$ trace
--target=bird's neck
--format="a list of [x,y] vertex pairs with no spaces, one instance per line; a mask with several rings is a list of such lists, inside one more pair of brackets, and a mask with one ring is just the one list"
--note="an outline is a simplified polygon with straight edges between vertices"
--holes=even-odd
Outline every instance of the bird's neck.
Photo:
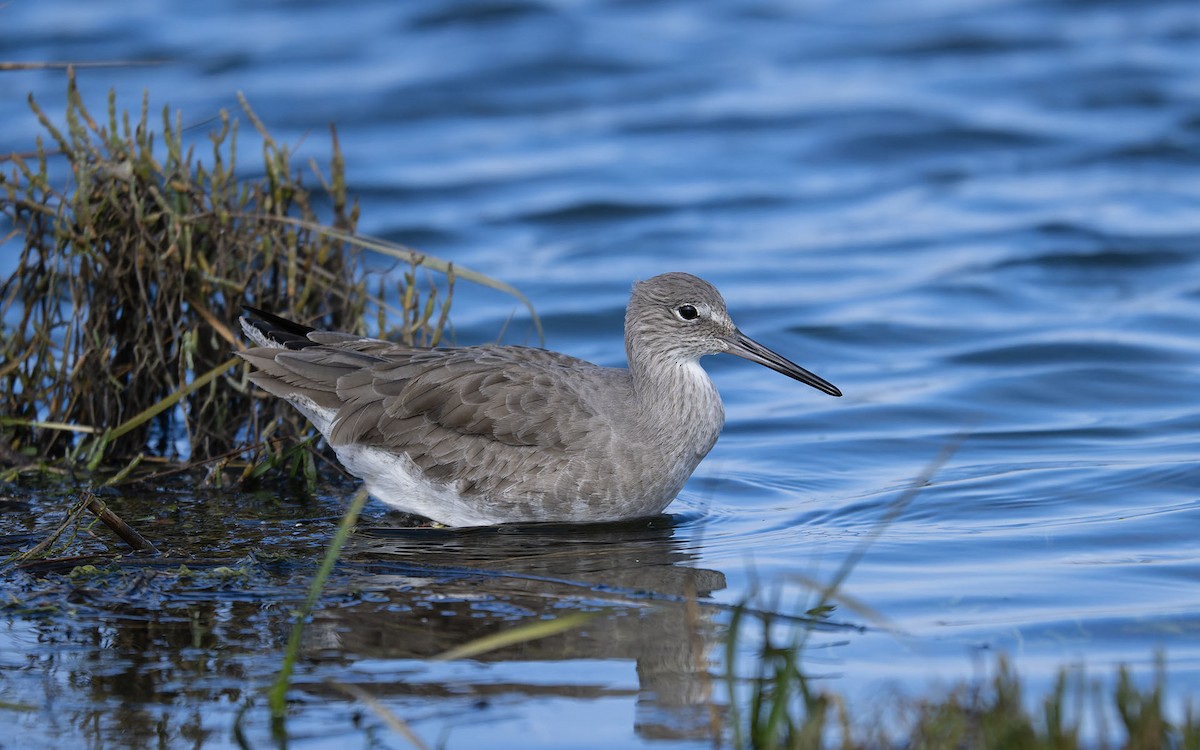
[[655,441],[665,445],[674,444],[685,450],[696,450],[702,455],[712,447],[723,425],[724,413],[722,402],[714,384],[696,359],[679,359],[660,354],[652,356],[635,350],[630,352],[630,369],[640,420]]

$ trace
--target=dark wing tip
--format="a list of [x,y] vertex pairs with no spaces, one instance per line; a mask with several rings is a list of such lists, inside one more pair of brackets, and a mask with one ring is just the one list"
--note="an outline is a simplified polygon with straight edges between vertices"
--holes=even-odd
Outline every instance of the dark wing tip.
[[290,349],[300,349],[314,344],[307,336],[316,329],[284,318],[252,306],[243,304],[242,308],[250,314],[247,319],[252,326],[268,338]]

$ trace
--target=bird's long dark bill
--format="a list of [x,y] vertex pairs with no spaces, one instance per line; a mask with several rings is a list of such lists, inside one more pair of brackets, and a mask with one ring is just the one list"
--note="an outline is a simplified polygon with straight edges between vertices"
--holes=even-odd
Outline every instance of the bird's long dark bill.
[[741,331],[737,331],[729,340],[730,347],[727,352],[763,365],[794,379],[818,389],[830,395],[839,397],[843,394],[838,388],[816,375],[795,364],[745,335]]

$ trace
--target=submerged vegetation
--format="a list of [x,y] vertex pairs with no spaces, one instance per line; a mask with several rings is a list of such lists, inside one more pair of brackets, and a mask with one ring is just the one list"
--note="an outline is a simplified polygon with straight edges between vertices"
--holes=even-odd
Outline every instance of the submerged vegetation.
[[[355,236],[359,209],[348,193],[335,130],[328,173],[311,164],[320,189],[310,189],[293,163],[292,150],[273,139],[243,98],[240,102],[262,145],[261,177],[239,177],[239,120],[223,110],[210,134],[207,160],[198,157],[179,116],[163,108],[160,134],[154,132],[147,95],[135,120],[119,110],[111,93],[103,119],[92,116],[69,70],[64,125],[57,124],[31,96],[30,104],[48,136],[29,151],[0,157],[0,241],[10,249],[22,244],[15,271],[0,288],[0,464],[13,468],[103,464],[144,454],[202,462],[249,448],[268,456],[271,437],[309,434],[305,421],[277,399],[263,401],[248,388],[233,351],[240,345],[236,322],[243,304],[258,305],[311,325],[361,333],[380,328],[409,343],[435,344],[443,335],[456,276],[516,293],[511,288],[404,247]],[[382,274],[373,283],[358,255],[365,249],[385,254],[408,266],[398,286],[390,289]],[[418,267],[444,272],[444,292],[418,278]],[[322,207],[331,215],[327,225],[318,220]]]

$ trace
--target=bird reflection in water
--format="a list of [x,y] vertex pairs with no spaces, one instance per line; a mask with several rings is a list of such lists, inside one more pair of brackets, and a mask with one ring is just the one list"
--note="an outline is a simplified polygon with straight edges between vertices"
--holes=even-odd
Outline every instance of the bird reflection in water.
[[[465,684],[462,670],[455,670],[452,685],[438,685],[435,676],[415,676],[411,664],[397,665],[395,681],[386,680],[375,665],[367,689],[381,699],[444,696],[482,706],[501,698],[557,695],[574,698],[636,697],[635,731],[642,737],[700,738],[712,736],[715,708],[710,669],[717,632],[712,620],[717,610],[705,601],[726,584],[722,572],[693,567],[696,555],[674,535],[674,519],[663,516],[634,522],[585,528],[542,525],[469,529],[375,528],[360,530],[343,554],[341,564],[355,571],[351,585],[358,594],[354,604],[320,610],[305,634],[305,652],[308,659],[342,661],[427,659],[474,640],[578,611],[598,612],[583,627],[490,651],[473,658],[490,666],[534,662],[562,664],[561,677],[548,684],[545,670],[536,670],[537,682],[521,683],[521,670],[507,670],[502,681],[493,671],[478,682]],[[603,680],[589,683],[587,668],[572,668],[569,662],[632,661],[636,667],[637,691],[612,686],[608,671]]]

